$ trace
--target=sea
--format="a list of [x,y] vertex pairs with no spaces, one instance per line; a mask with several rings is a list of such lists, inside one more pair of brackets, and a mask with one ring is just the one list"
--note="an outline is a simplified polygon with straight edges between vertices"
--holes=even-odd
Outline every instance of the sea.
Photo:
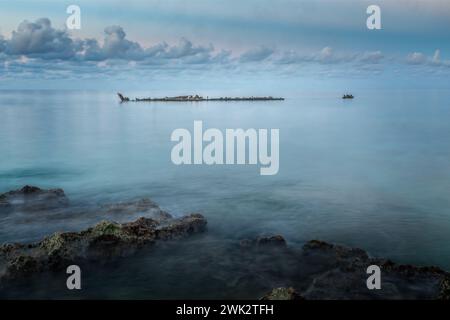
[[[438,266],[450,272],[450,90],[360,90],[353,92],[355,99],[343,100],[341,91],[299,91],[283,92],[284,101],[134,102],[120,103],[115,91],[0,90],[0,193],[30,185],[46,188],[62,188],[70,200],[70,208],[56,213],[18,213],[0,216],[0,243],[37,241],[55,232],[83,230],[108,217],[96,214],[96,209],[105,204],[129,201],[148,197],[176,217],[195,212],[202,213],[209,222],[205,233],[149,249],[87,273],[83,290],[74,293],[65,288],[66,274],[51,274],[0,295],[15,298],[186,298],[258,298],[267,288],[249,280],[245,285],[235,278],[241,268],[235,265],[231,248],[242,240],[269,234],[281,234],[291,247],[300,247],[308,240],[317,239],[364,249],[373,256],[387,258],[399,263]],[[261,176],[259,165],[175,165],[170,158],[175,143],[170,139],[174,129],[185,128],[192,132],[195,120],[202,121],[204,129],[279,129],[279,172],[275,175]],[[126,92],[129,97],[166,96],[162,92]],[[119,220],[127,222],[130,217],[123,216]]]

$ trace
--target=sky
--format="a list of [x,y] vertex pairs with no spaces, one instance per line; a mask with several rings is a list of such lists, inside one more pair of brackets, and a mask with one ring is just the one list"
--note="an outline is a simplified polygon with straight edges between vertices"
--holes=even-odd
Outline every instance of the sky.
[[[125,88],[144,89],[150,85],[168,89],[227,88],[240,87],[256,91],[279,86],[337,88],[355,86],[369,87],[446,88],[450,72],[450,1],[446,0],[256,0],[152,0],[104,1],[18,0],[12,1],[0,0],[0,89],[110,89]],[[366,27],[367,7],[374,4],[381,8],[381,30],[370,30]],[[81,30],[66,29],[67,7],[74,4],[81,8]]]

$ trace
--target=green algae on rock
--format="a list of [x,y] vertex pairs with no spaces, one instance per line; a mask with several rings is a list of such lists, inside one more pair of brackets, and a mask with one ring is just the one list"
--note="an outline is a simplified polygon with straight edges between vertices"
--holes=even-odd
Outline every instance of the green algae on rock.
[[128,255],[143,246],[150,245],[159,240],[167,240],[185,237],[191,234],[204,231],[207,223],[205,218],[200,214],[192,214],[179,219],[166,217],[162,219],[140,218],[135,221],[121,224],[111,221],[103,221],[86,230],[78,232],[59,232],[36,243],[26,244],[5,244],[0,247],[0,280],[21,277],[37,272],[48,270],[58,270],[70,263],[74,263],[86,260],[101,260]]

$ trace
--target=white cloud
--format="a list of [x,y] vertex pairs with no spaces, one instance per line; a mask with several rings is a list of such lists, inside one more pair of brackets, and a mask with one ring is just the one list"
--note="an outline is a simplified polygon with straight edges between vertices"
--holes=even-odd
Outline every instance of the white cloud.
[[260,47],[252,49],[249,50],[243,53],[240,57],[240,61],[243,62],[256,62],[264,60],[268,58],[274,53],[274,49],[269,48],[264,46],[260,46]]
[[440,61],[440,51],[441,50],[437,49],[434,54],[432,60],[435,63],[439,63]]
[[423,65],[438,66],[450,67],[450,60],[441,60],[441,53],[439,49],[436,49],[432,57],[429,57],[424,54],[420,52],[414,52],[407,55],[406,59],[407,63],[414,65]]
[[422,53],[418,52],[409,53],[406,59],[409,64],[423,64],[427,61],[427,57]]
[[293,50],[285,51],[280,54],[275,61],[276,63],[285,64],[291,64],[307,62],[314,62],[324,64],[351,63],[379,64],[384,58],[384,56],[381,51],[368,51],[361,53],[345,53],[337,52],[332,48],[327,46],[320,50],[320,51],[307,54],[303,54]]
[[376,64],[380,63],[384,58],[384,56],[381,51],[373,51],[371,52],[366,52],[362,53],[359,57],[359,60],[362,62]]

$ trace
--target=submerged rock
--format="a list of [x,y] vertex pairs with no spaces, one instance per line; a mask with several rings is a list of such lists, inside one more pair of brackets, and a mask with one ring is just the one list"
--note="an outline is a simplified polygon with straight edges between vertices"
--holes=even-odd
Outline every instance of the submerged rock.
[[150,245],[159,240],[166,240],[184,237],[190,234],[204,231],[207,223],[205,218],[199,214],[192,214],[176,220],[170,216],[160,219],[140,218],[135,221],[121,224],[110,221],[103,221],[88,229],[80,232],[71,232],[57,233],[44,239],[40,242],[29,244],[7,244],[0,246],[0,279],[8,279],[26,276],[33,273],[48,270],[58,270],[72,263],[77,263],[84,260],[103,260],[132,254],[137,249],[146,245]]
[[47,190],[38,188],[38,187],[27,185],[20,189],[7,192],[0,195],[0,211],[12,211],[16,210],[27,211],[37,211],[67,206],[68,204],[68,200],[63,190],[61,189],[51,189]]
[[258,237],[256,240],[256,244],[260,246],[275,246],[286,247],[286,242],[284,238],[280,235],[272,235],[274,236]]
[[160,218],[164,219],[171,218],[170,214],[160,209],[160,207],[154,202],[147,198],[146,198],[135,201],[123,202],[105,205],[102,206],[100,210],[103,213],[107,215],[118,216],[137,215],[135,214],[149,216],[156,218]]

